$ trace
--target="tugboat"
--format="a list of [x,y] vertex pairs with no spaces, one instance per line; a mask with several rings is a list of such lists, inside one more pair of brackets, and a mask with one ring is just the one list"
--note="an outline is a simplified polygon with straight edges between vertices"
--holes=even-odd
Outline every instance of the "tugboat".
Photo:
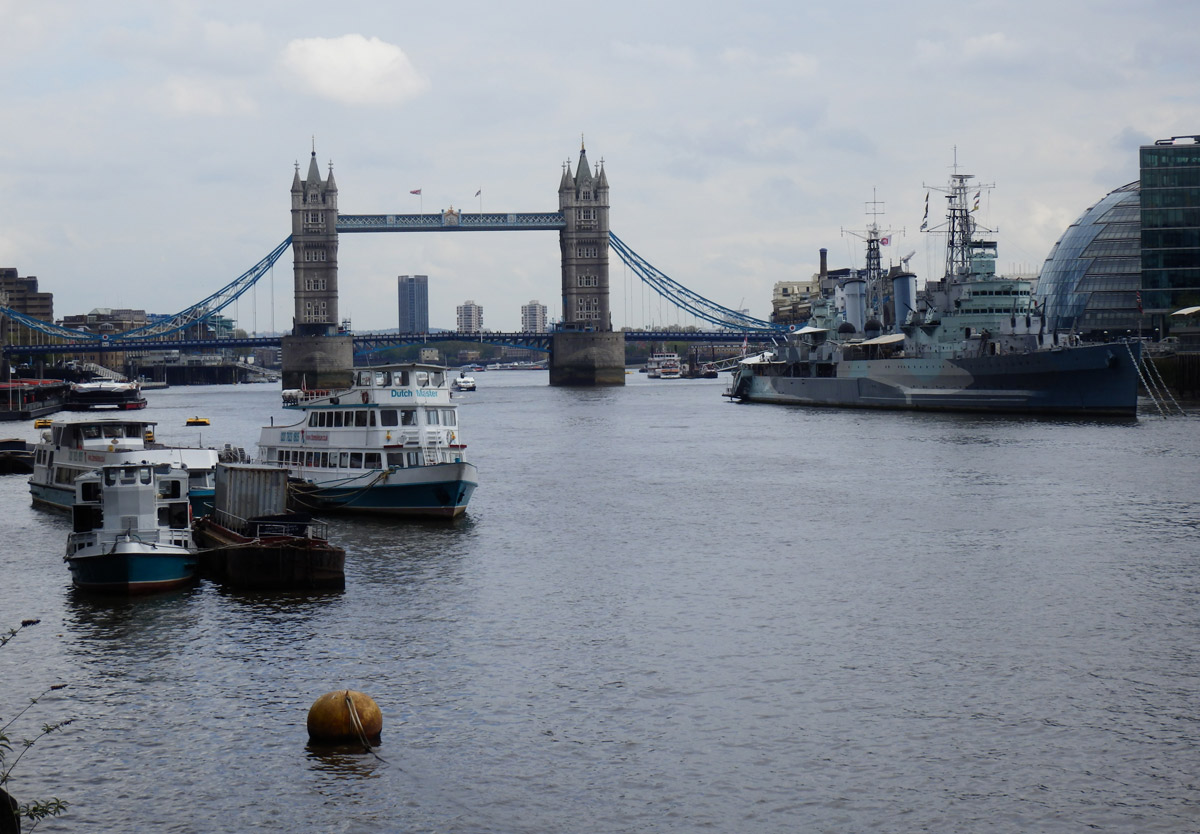
[[915,275],[896,267],[884,275],[879,263],[880,229],[873,223],[867,233],[867,270],[849,274],[838,286],[822,272],[822,297],[814,302],[811,321],[787,335],[787,343],[741,361],[726,396],[739,401],[818,406],[1005,413],[1136,416],[1141,342],[1082,344],[1074,334],[1046,331],[1044,311],[1033,302],[1031,281],[996,275],[996,243],[977,236],[991,231],[977,225],[969,199],[971,175],[954,173],[944,191],[948,196],[948,220],[941,229],[948,234],[945,274],[941,280],[929,283],[918,296]]
[[477,468],[467,461],[459,427],[457,403],[452,398],[445,368],[434,365],[410,363],[355,370],[351,387],[345,389],[316,391],[289,389],[283,392],[285,409],[301,411],[304,418],[292,425],[262,427],[259,442],[259,461],[287,469],[294,478],[290,503],[293,509],[312,511],[339,510],[380,514],[453,518],[464,512],[477,484]]
[[76,498],[73,508],[73,532],[69,533],[65,557],[75,586],[86,591],[121,594],[143,594],[174,589],[191,583],[196,577],[198,559],[191,535],[191,514],[188,499],[188,472],[169,466],[141,463],[102,466],[99,470],[84,475],[75,482]]

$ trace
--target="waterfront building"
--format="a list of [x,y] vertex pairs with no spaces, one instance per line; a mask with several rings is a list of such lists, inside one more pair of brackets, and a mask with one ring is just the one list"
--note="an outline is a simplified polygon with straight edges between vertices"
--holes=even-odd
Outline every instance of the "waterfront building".
[[16,268],[0,268],[0,292],[5,300],[3,305],[23,314],[48,322],[53,322],[53,293],[38,292],[38,279],[34,276],[19,276]]
[[1086,210],[1063,234],[1053,247],[1042,268],[1035,295],[1039,303],[1046,303],[1046,328],[1062,332],[1074,332],[1089,340],[1136,333],[1142,322],[1138,307],[1138,296],[1141,278],[1141,229],[1139,219],[1139,183],[1133,182],[1112,191]]
[[1140,179],[1106,194],[1067,229],[1051,251],[1041,271],[1035,298],[1046,304],[1048,327],[1094,340],[1139,334],[1153,338],[1184,332],[1187,324],[1171,317],[1173,310],[1200,304],[1200,136],[1168,138],[1139,148]]
[[461,333],[473,333],[480,332],[483,328],[483,308],[471,300],[467,300],[456,308],[457,331]]
[[1161,327],[1174,324],[1163,319],[1176,309],[1200,305],[1200,136],[1192,135],[1160,140],[1139,149],[1141,195],[1140,206],[1141,238],[1141,299],[1145,312]]
[[399,275],[398,280],[398,301],[399,323],[398,333],[429,333],[428,282],[428,275]]
[[779,281],[774,284],[772,296],[772,310],[770,320],[775,324],[784,325],[805,323],[811,316],[811,298],[817,293],[821,275],[817,273],[808,281]]
[[547,328],[547,307],[536,300],[532,300],[521,307],[521,331],[529,333],[545,333]]

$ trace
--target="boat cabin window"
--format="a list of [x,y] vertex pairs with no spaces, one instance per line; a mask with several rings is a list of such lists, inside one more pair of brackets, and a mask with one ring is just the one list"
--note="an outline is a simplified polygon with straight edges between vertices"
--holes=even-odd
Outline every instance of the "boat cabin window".
[[85,482],[81,485],[81,500],[85,502],[99,502],[101,494],[100,489],[100,483],[93,481]]
[[380,411],[380,425],[388,427],[398,426],[398,417],[396,409],[384,409]]
[[377,452],[365,453],[364,463],[364,467],[368,469],[373,469],[377,470],[382,468],[381,454]]
[[430,372],[430,384],[436,387],[443,387],[445,381],[443,371]]
[[159,497],[167,499],[177,498],[181,497],[182,492],[181,487],[181,482],[177,479],[172,478],[170,479],[164,479],[159,482]]
[[456,426],[456,412],[452,409],[446,409],[442,411],[442,424],[446,426]]
[[354,469],[362,469],[363,454],[360,452],[350,452],[350,463],[349,468]]
[[103,435],[107,438],[120,438],[125,436],[124,431],[124,427],[120,425],[116,425],[112,426],[103,426]]
[[355,413],[355,427],[366,427],[368,424],[368,411],[359,411]]
[[413,451],[407,452],[408,467],[420,466],[419,452]]
[[344,451],[340,453],[339,467],[344,469],[349,467],[349,452]]
[[402,409],[400,413],[401,415],[401,425],[406,426],[411,426],[417,424],[415,409]]
[[409,385],[409,375],[408,371],[396,371],[393,375],[393,385],[399,387]]
[[440,425],[439,411],[430,408],[426,413],[426,421],[428,425]]
[[370,387],[371,383],[372,375],[371,371],[359,371],[357,374],[356,384],[361,387]]
[[[103,510],[100,506],[75,505],[73,509],[73,532],[85,532],[103,527]],[[100,485],[96,484],[97,490]]]
[[389,467],[393,467],[402,468],[404,465],[404,452],[387,452],[387,463]]
[[159,507],[158,512],[159,524],[177,529],[185,528],[189,526],[188,502],[175,502]]
[[416,384],[421,387],[426,387],[429,383],[429,373],[425,371],[417,371],[415,375],[416,379]]
[[86,439],[95,439],[101,437],[100,428],[97,426],[84,426],[82,429],[82,436]]
[[309,427],[317,427],[317,412],[313,412],[309,414],[308,423]]
[[391,384],[391,374],[387,371],[377,371],[375,374],[375,385],[378,387],[389,387]]

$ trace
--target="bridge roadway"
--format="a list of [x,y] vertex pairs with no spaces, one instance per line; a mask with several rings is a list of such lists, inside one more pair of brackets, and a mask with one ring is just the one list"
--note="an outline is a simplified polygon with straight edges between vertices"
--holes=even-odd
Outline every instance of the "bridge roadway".
[[[137,340],[106,339],[95,341],[32,345],[4,345],[0,351],[5,356],[16,354],[64,354],[177,350],[199,350],[221,348],[280,347],[281,336],[272,336],[217,339]],[[363,355],[392,347],[447,342],[473,342],[530,349],[549,352],[553,333],[527,333],[463,332],[444,331],[424,334],[366,333],[352,336],[355,355]],[[760,344],[771,334],[727,330],[717,331],[685,331],[623,331],[626,342],[680,342],[714,344],[736,344],[748,339]]]

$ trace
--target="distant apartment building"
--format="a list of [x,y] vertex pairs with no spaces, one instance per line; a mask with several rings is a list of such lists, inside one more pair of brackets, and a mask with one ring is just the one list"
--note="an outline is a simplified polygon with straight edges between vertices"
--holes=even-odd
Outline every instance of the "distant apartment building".
[[521,306],[521,332],[538,333],[547,332],[547,307],[532,299],[528,304]]
[[428,275],[399,275],[398,280],[398,329],[400,333],[429,333],[428,279]]
[[773,288],[771,322],[779,325],[804,323],[811,317],[811,300],[818,292],[820,277],[818,273],[809,281],[784,281],[776,282]]
[[21,313],[46,322],[53,322],[53,293],[38,292],[38,279],[34,276],[20,277],[15,268],[0,268],[0,294],[6,299],[3,305]]
[[457,331],[461,333],[468,333],[479,332],[483,330],[483,308],[472,300],[468,300],[456,308]]

